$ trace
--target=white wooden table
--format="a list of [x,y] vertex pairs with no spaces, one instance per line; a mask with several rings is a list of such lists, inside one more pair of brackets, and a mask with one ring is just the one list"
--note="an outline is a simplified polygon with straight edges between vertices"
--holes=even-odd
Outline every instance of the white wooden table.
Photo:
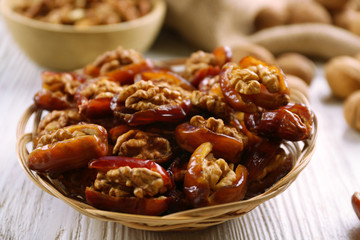
[[[317,76],[312,85],[310,94],[312,106],[319,119],[319,134],[316,151],[310,163],[291,186],[282,194],[259,206],[249,214],[205,230],[190,232],[151,232],[132,229],[120,224],[95,220],[82,215],[61,201],[40,190],[23,172],[17,160],[15,148],[16,139],[15,135],[17,123],[21,115],[32,102],[33,95],[41,87],[40,74],[43,69],[31,62],[21,51],[9,35],[3,22],[0,18],[0,132],[1,136],[0,153],[0,239],[151,239],[208,239],[338,239],[360,239],[360,222],[353,211],[350,200],[352,193],[360,190],[360,133],[349,128],[344,121],[341,102],[332,98],[323,74],[321,63],[318,64]],[[161,35],[147,56],[156,59],[164,59],[188,56],[193,50],[174,36],[167,33]]]

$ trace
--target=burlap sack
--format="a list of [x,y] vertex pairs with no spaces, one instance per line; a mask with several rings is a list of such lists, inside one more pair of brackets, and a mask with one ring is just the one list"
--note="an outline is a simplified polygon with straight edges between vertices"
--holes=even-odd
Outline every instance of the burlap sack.
[[254,18],[260,9],[270,4],[282,6],[286,4],[288,0],[166,0],[168,5],[168,11],[166,21],[166,25],[171,28],[176,30],[184,39],[198,48],[208,51],[212,50],[217,46],[222,45],[235,46],[247,43],[258,44],[268,49],[274,54],[285,52],[293,51],[308,55],[327,59],[339,55],[353,55],[360,52],[360,37],[349,32],[349,31],[327,24],[318,24],[313,23],[286,25],[279,26],[254,32]]

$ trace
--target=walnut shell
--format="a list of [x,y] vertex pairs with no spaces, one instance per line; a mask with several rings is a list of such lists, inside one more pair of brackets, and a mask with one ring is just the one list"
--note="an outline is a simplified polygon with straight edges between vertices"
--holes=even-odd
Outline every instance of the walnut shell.
[[333,19],[335,25],[345,29],[349,29],[352,22],[355,21],[357,15],[359,15],[358,11],[357,13],[357,8],[355,3],[351,2],[349,2],[344,8],[338,11],[334,12]]
[[324,70],[326,79],[333,94],[337,97],[345,99],[347,97],[352,93],[359,89],[360,89],[360,62],[354,58],[347,56],[339,56],[333,58],[325,64]]
[[309,87],[303,80],[296,76],[287,74],[286,77],[289,89],[290,89],[290,97],[293,89],[300,91],[308,100],[309,98]]
[[360,52],[358,53],[353,56],[356,60],[360,61]]
[[325,7],[330,10],[340,10],[344,8],[345,6],[350,0],[316,0],[316,1]]
[[274,55],[271,52],[265,48],[259,45],[248,43],[243,43],[245,44],[231,46],[232,54],[232,61],[237,63],[238,62],[244,57],[249,56],[253,56],[257,58],[270,64],[272,64],[276,62]]
[[315,71],[316,69],[315,65],[312,60],[311,60],[305,56],[297,53],[287,53],[280,55],[277,59],[277,63],[282,70],[283,70],[285,74],[290,74],[296,76],[305,81],[306,84],[310,85],[315,75]]
[[300,3],[296,1],[288,4],[289,16],[289,23],[291,24],[304,23],[314,22],[319,23],[331,24],[332,21],[331,16],[327,9],[320,4],[316,2],[302,2],[299,4]]
[[348,30],[357,35],[360,35],[360,13],[358,12],[356,12],[351,20],[351,22],[349,24]]
[[344,116],[346,121],[349,125],[351,127],[359,131],[360,131],[360,90],[358,90],[350,95],[346,100],[343,105]]
[[256,15],[254,21],[254,26],[256,30],[259,30],[285,24],[288,20],[289,16],[287,9],[284,7],[271,4],[259,10],[259,11]]

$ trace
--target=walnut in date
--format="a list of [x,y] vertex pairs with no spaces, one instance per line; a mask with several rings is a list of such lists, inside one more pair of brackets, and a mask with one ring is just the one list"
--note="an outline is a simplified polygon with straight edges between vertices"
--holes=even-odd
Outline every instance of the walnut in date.
[[41,74],[43,88],[55,93],[58,93],[64,95],[74,96],[75,93],[78,87],[81,85],[82,81],[81,76],[75,75],[76,74],[64,73],[58,73],[46,71]]
[[203,175],[203,176],[209,183],[211,190],[215,190],[219,188],[224,187],[231,185],[236,178],[236,175],[234,171],[234,164],[228,164],[225,160],[221,158],[217,159],[212,155],[214,154],[209,154],[204,159],[202,163]]
[[171,149],[169,141],[157,134],[148,133],[140,130],[131,130],[118,137],[115,146],[113,150],[113,154],[118,154],[116,155],[123,156],[144,159],[148,159],[155,160],[167,158],[171,153]]
[[164,88],[169,89],[172,91],[174,91],[179,92],[183,99],[184,98],[189,98],[192,92],[188,89],[178,84],[176,84],[167,79],[163,79],[159,78],[160,79],[152,79],[151,81],[152,83],[160,88]]
[[196,90],[191,93],[190,99],[192,104],[197,107],[205,111],[209,112],[219,117],[223,117],[224,119],[228,119],[230,114],[231,110],[226,103],[223,98],[217,95],[213,94],[207,94]]
[[37,148],[50,144],[53,144],[57,142],[73,138],[81,136],[87,135],[86,133],[81,131],[77,131],[71,132],[64,128],[60,128],[62,129],[59,129],[54,132],[41,136],[38,141]]
[[66,110],[61,110],[59,111],[55,110],[46,115],[40,122],[38,128],[38,135],[42,135],[45,133],[49,133],[64,127],[76,124],[85,120],[83,116],[80,115],[76,109],[68,109]]
[[37,134],[34,138],[33,140],[34,144],[34,147],[37,147],[39,139],[43,136],[51,133],[68,126],[77,124],[81,122],[85,122],[87,121],[81,114],[80,115],[76,109],[65,109],[67,110],[62,110],[58,111],[56,110],[52,111],[48,114],[39,122]]
[[247,137],[236,129],[237,128],[230,127],[225,125],[223,120],[221,119],[216,119],[213,117],[206,119],[199,115],[195,115],[197,116],[192,117],[190,121],[190,124],[196,127],[204,127],[214,132],[219,134],[223,134],[237,139],[243,142],[247,142]]
[[229,77],[231,86],[235,88],[239,93],[248,95],[251,94],[255,94],[260,93],[261,88],[260,87],[260,83],[264,84],[265,87],[272,93],[279,91],[279,77],[275,70],[265,66],[258,65],[256,66],[250,66],[246,68],[237,68],[232,71]]
[[116,50],[106,52],[95,59],[94,63],[89,64],[94,67],[100,68],[100,73],[98,74],[102,75],[115,69],[122,66],[129,65],[135,63],[139,63],[143,61],[144,61],[142,54],[132,49],[125,49],[121,47],[119,47],[115,49]]
[[213,53],[209,53],[202,51],[198,51],[191,54],[190,58],[187,59],[185,65],[185,75],[187,78],[191,78],[198,71],[202,69],[206,69],[208,67],[216,64],[216,58],[214,54]]
[[164,86],[160,86],[154,85],[152,81],[139,81],[129,86],[125,87],[123,91],[117,96],[117,102],[125,102],[125,107],[131,109],[138,111],[152,109],[162,105],[175,104],[180,104],[184,99],[180,91],[174,90]]
[[112,97],[116,94],[122,91],[122,87],[120,86],[115,82],[111,81],[105,77],[101,77],[92,82],[90,82],[83,88],[79,91],[79,94],[89,99],[93,99],[102,98]]
[[94,183],[94,188],[99,191],[108,195],[116,197],[124,197],[135,196],[139,198],[147,197],[151,197],[164,192],[164,183],[160,174],[156,172],[150,170],[146,168],[131,168],[127,166],[116,169],[112,169],[105,173],[99,172],[96,179]]

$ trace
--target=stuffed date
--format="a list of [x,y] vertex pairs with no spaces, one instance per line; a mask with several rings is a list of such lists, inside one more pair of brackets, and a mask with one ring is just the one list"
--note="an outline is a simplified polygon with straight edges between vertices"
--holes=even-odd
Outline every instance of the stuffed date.
[[236,201],[243,199],[246,193],[248,172],[246,168],[240,164],[234,169],[234,164],[229,164],[223,159],[216,159],[212,153],[213,144],[207,142],[200,145],[193,153],[188,164],[184,179],[184,191],[187,198],[191,203],[193,207],[200,207]]
[[118,157],[104,157],[96,159],[89,163],[89,168],[98,170],[97,176],[92,186],[87,188],[85,192],[87,202],[91,205],[99,209],[146,215],[160,215],[167,209],[170,199],[163,194],[172,188],[172,181],[168,173],[159,165],[154,162],[149,160],[131,158],[116,156]]
[[197,116],[192,117],[189,123],[185,123],[178,125],[175,131],[175,137],[179,145],[184,149],[190,152],[192,152],[203,143],[208,142],[212,143],[213,147],[213,152],[215,156],[223,158],[227,161],[236,163],[240,161],[240,157],[243,150],[246,145],[247,141],[247,137],[235,128],[230,126],[226,126],[222,119],[216,119],[212,117],[206,120],[202,116],[197,115]]
[[91,159],[107,155],[108,150],[107,131],[102,126],[93,124],[84,124],[82,125],[74,125],[62,128],[39,138],[36,148],[31,152],[28,158],[28,165],[30,169],[42,172],[57,173],[87,166],[88,163]]

